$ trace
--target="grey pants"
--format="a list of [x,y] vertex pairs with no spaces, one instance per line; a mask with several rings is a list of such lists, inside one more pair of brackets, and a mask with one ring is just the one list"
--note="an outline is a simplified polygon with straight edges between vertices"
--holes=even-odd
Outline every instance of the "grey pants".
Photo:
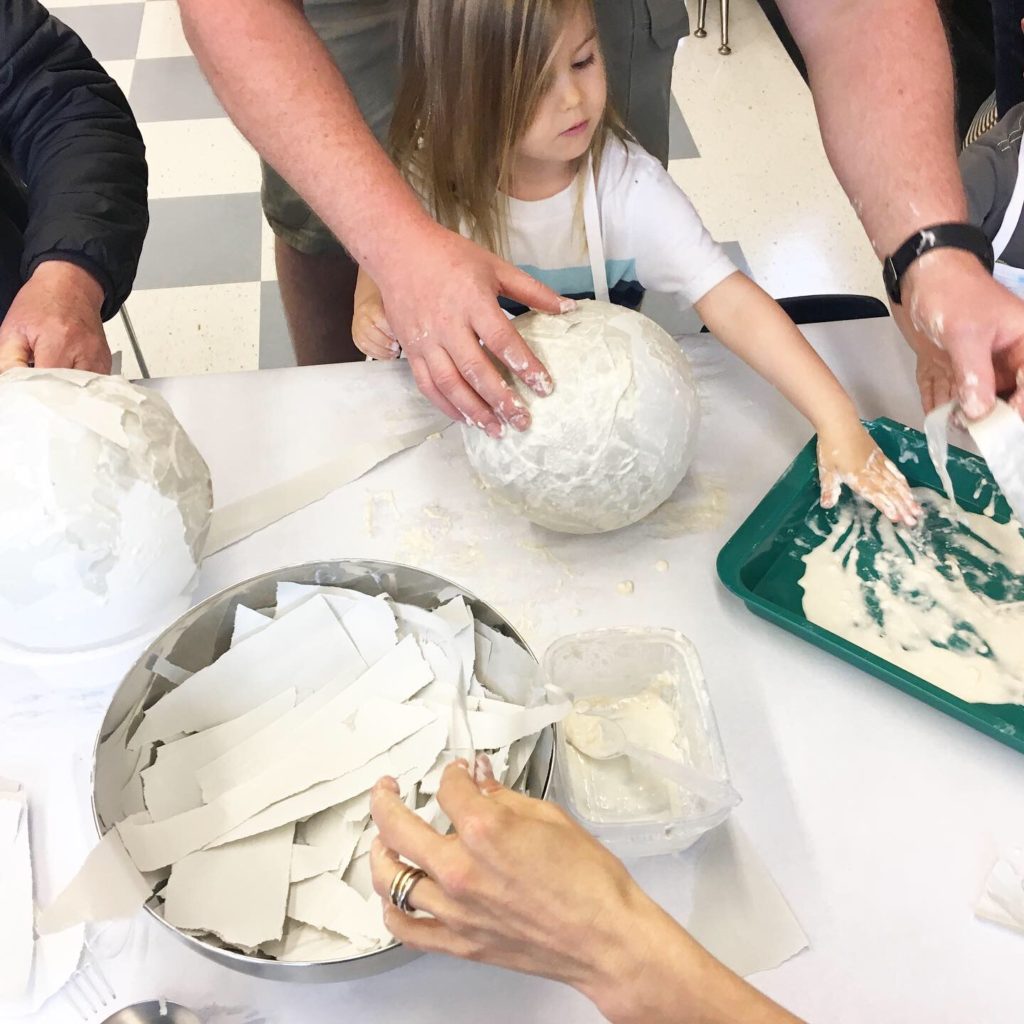
[[689,33],[689,23],[684,0],[595,0],[598,27],[606,63],[611,101],[637,141],[663,164],[667,166],[669,147],[669,118],[673,61],[678,42]]

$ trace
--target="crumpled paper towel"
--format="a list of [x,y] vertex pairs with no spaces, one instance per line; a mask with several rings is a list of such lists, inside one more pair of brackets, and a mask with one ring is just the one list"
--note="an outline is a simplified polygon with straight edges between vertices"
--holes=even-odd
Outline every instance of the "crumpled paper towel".
[[976,916],[1024,933],[1024,848],[1014,848],[1000,855],[986,879],[984,890],[975,908]]

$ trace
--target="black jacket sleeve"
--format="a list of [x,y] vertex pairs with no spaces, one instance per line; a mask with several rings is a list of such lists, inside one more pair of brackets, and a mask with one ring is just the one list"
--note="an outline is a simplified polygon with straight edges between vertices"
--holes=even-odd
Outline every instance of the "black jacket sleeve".
[[25,280],[43,260],[62,259],[80,266],[98,279],[104,291],[103,319],[114,316],[131,290],[148,224],[147,193],[148,173],[140,133],[122,91],[93,58],[82,40],[34,0],[0,0],[0,146],[28,188],[28,209],[21,271]]

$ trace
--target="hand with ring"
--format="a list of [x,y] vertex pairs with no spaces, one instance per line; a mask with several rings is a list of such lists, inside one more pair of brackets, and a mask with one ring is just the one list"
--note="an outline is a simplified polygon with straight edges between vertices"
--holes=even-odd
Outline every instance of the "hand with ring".
[[797,1020],[717,962],[639,888],[622,864],[557,806],[507,790],[493,777],[487,757],[479,756],[474,779],[465,760],[447,767],[437,797],[455,830],[442,837],[403,804],[394,779],[383,778],[373,790],[371,810],[380,833],[371,854],[375,890],[385,899],[385,924],[398,940],[420,950],[446,953],[568,983],[592,1000],[606,1017],[617,1024],[699,1021],[714,1024],[757,1021],[761,1024],[792,1024]]

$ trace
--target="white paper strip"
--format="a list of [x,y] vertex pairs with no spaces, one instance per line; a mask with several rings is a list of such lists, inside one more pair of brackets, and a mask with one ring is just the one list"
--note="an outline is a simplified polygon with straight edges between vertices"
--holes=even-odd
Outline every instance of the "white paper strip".
[[1024,525],[1024,422],[1018,414],[1002,400],[997,400],[996,406],[988,416],[978,422],[968,422],[968,429],[1012,509],[1017,520]]
[[196,775],[199,769],[218,758],[250,737],[279,720],[295,706],[295,689],[288,689],[244,715],[162,746],[158,749],[155,763],[141,773],[146,807],[154,822],[202,805],[202,795]]
[[0,903],[0,1000],[19,999],[27,993],[31,978],[34,948],[33,923],[34,914],[32,865],[30,844],[28,803],[23,791],[12,782],[5,782],[5,788],[0,794]]
[[[359,710],[371,727],[341,731],[333,721],[314,719],[320,733],[312,734],[308,747],[291,753],[281,763],[267,767],[263,773],[225,792],[216,801],[159,822],[147,823],[124,821],[117,826],[135,864],[144,872],[164,867],[199,849],[270,830],[304,816],[299,814],[256,828],[250,827],[261,812],[317,786],[359,776],[359,770],[435,720],[434,713],[422,706],[367,700]],[[342,797],[353,796],[372,786],[377,778]]]
[[325,497],[339,488],[360,477],[384,460],[403,450],[416,445],[449,425],[448,419],[437,419],[416,430],[347,446],[344,455],[293,477],[287,481],[215,510],[205,551],[208,556]]
[[270,764],[278,764],[302,739],[311,722],[326,718],[340,723],[352,715],[368,697],[377,697],[399,702],[407,700],[431,680],[432,675],[413,637],[409,638],[371,668],[356,675],[351,665],[339,673],[338,679],[271,725],[202,768],[196,775],[204,798],[208,803],[248,778],[261,773]]
[[395,745],[391,750],[341,778],[320,784],[270,807],[218,838],[215,843],[227,842],[273,828],[285,823],[309,817],[327,808],[358,796],[370,790],[381,777],[387,775],[395,777],[404,791],[422,778],[444,746],[447,732],[443,722],[436,721],[424,729]]
[[474,747],[478,750],[495,749],[509,745],[522,738],[536,734],[546,727],[564,718],[571,709],[571,701],[542,704],[529,708],[524,708],[495,701],[482,701],[489,710],[481,711],[469,710],[468,717]]
[[282,938],[292,858],[293,824],[278,829],[234,843],[190,854],[175,864],[165,890],[164,919],[176,927],[212,932],[226,942],[252,949],[264,942]]
[[235,617],[230,645],[233,647],[266,628],[274,621],[273,617],[239,604],[236,608]]
[[347,818],[350,805],[363,802],[362,796],[345,804],[330,808],[315,815],[302,824],[302,834],[306,843],[312,848],[322,850],[334,863],[334,870],[340,874],[346,870],[354,854],[355,848],[362,834],[366,815],[362,815],[354,820]]
[[[360,653],[368,665],[372,666],[389,653],[397,644],[397,624],[394,613],[387,599],[382,597],[375,600],[359,602],[345,612],[341,620]],[[327,599],[333,604],[333,599]]]
[[292,886],[288,900],[288,917],[348,937],[359,945],[364,945],[366,941],[375,942],[391,941],[384,928],[380,900],[367,900],[354,889],[339,879],[324,875]]
[[178,733],[203,730],[240,716],[287,689],[315,690],[340,674],[353,660],[362,661],[344,629],[322,599],[314,599],[224,654],[208,667],[198,672],[147,710],[144,720],[129,743],[130,749],[138,749],[143,743],[167,738]]
[[292,845],[291,862],[289,879],[291,883],[303,881],[331,871],[337,871],[340,863],[339,858],[329,850],[319,847],[307,845]]
[[277,942],[265,943],[260,947],[264,953],[286,962],[319,962],[346,959],[358,953],[356,946],[349,940],[343,937],[300,922],[288,920],[284,938]]
[[[525,706],[535,702],[543,696],[543,691],[539,683],[539,667],[527,651],[515,641],[479,622],[476,626],[478,649],[476,673],[478,679],[485,687],[506,701]],[[486,657],[480,660],[480,646],[485,646]]]
[[90,852],[82,866],[69,884],[37,918],[37,928],[40,934],[55,932],[83,922],[106,920],[133,916],[151,894],[151,888],[126,852],[117,830],[111,829]]
[[695,880],[692,912],[685,924],[695,939],[734,972],[744,977],[778,966],[808,946],[807,938],[780,891],[746,836],[734,821],[729,820],[703,838]]

